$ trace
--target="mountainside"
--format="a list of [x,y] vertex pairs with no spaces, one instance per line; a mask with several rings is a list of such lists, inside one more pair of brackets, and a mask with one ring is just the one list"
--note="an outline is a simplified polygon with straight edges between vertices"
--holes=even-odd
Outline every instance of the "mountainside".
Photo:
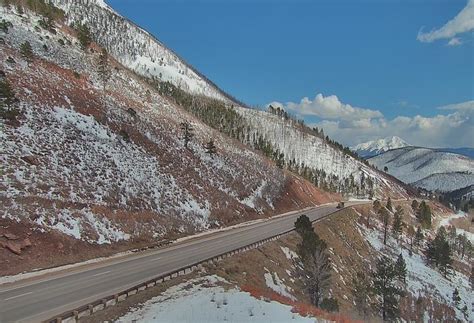
[[200,94],[215,98],[226,100],[226,95],[220,90],[214,84],[165,46],[152,35],[116,12],[101,0],[54,0],[50,2],[67,12],[66,20],[67,24],[76,23],[83,23],[87,25],[94,36],[94,40],[106,49],[120,63],[141,75],[162,81],[168,81],[185,90],[195,94]]
[[463,148],[439,148],[435,149],[438,151],[447,152],[458,154],[461,155],[474,159],[474,148],[470,148],[467,147]]
[[382,139],[380,139],[359,144],[351,148],[351,150],[357,153],[360,157],[365,158],[369,158],[389,150],[406,147],[410,145],[404,141],[404,140],[396,136],[391,136],[393,137],[389,137]]
[[[1,146],[0,221],[0,235],[13,233],[24,242],[0,241],[2,259],[11,259],[8,273],[26,269],[25,265],[5,250],[31,255],[30,269],[128,249],[159,244],[174,238],[199,231],[272,215],[342,198],[339,192],[351,196],[390,196],[397,198],[409,196],[404,187],[350,155],[334,143],[318,136],[305,126],[269,113],[239,107],[198,73],[184,67],[185,63],[151,36],[115,13],[101,1],[53,1],[65,10],[65,17],[49,22],[40,13],[27,9],[22,13],[14,6],[0,8],[2,20],[0,63],[0,80],[4,89],[10,86],[14,97],[8,109],[2,109],[0,142]],[[145,54],[165,56],[166,67],[186,71],[179,80],[170,78],[161,81],[133,63],[135,58]],[[96,41],[82,49],[77,21],[87,23]],[[185,148],[183,126],[186,121],[194,131],[189,144]],[[103,44],[111,51],[103,67]],[[216,155],[205,148],[213,139]],[[46,256],[57,249],[54,259]],[[76,29],[69,27],[74,20]],[[307,179],[295,176],[286,169]]]
[[[240,125],[239,134],[235,135],[235,130],[230,131],[231,136],[255,148],[262,149],[254,142],[261,137],[269,142],[272,148],[283,154],[286,163],[293,162],[302,166],[311,167],[311,172],[317,173],[319,179],[324,178],[323,184],[315,183],[324,188],[331,186],[333,191],[340,190],[342,186],[349,186],[348,181],[354,187],[353,194],[372,194],[393,191],[397,194],[403,193],[403,189],[399,187],[391,188],[386,185],[390,180],[380,180],[363,163],[348,156],[340,150],[329,146],[320,139],[302,132],[291,124],[282,124],[280,118],[274,118],[266,112],[262,114],[239,107],[239,103],[219,89],[215,85],[185,62],[150,34],[116,13],[101,0],[52,0],[54,4],[66,11],[68,24],[83,22],[89,26],[97,43],[104,47],[121,63],[134,71],[159,83],[168,82],[183,91],[195,95],[202,95],[232,103],[238,113],[242,115],[245,120],[244,124]],[[261,124],[252,120],[253,117],[260,118],[260,122],[270,122],[269,126],[262,133]],[[285,128],[294,135],[288,136],[281,131],[269,134],[267,130],[271,131],[281,127]],[[368,175],[375,183],[369,188],[361,177]],[[209,124],[215,128],[220,128],[220,124]],[[345,167],[344,161],[348,161],[349,167]],[[188,100],[194,101],[199,98],[193,97]],[[295,155],[295,150],[300,153]]]
[[[406,194],[405,189],[372,168],[330,144],[327,140],[317,135],[308,128],[297,124],[291,120],[286,120],[280,116],[261,111],[242,108],[237,108],[237,112],[244,117],[250,126],[246,139],[250,142],[256,142],[263,140],[271,143],[274,148],[276,155],[283,154],[284,163],[291,169],[295,169],[302,174],[306,172],[310,173],[309,179],[319,185],[324,187],[335,186],[339,190],[357,195],[372,194],[376,196],[381,196],[385,194],[394,194],[400,196]],[[321,179],[327,183],[321,185]]]
[[376,166],[380,169],[388,168],[388,173],[403,181],[428,190],[444,192],[451,191],[474,184],[474,160],[467,157],[456,154],[443,152],[433,149],[414,147],[407,147],[388,151],[369,159],[370,163]]
[[[20,15],[14,10],[0,7],[1,16],[11,24],[2,35],[0,66],[2,87],[9,83],[17,100],[10,110],[1,110],[0,126],[2,130],[0,137],[2,171],[0,185],[0,234],[13,233],[20,237],[29,237],[27,245],[34,244],[28,253],[34,255],[37,267],[61,259],[71,261],[83,256],[89,245],[106,245],[120,243],[123,248],[144,244],[154,244],[164,240],[210,228],[223,226],[328,201],[337,197],[320,191],[309,183],[281,170],[262,155],[209,127],[183,109],[159,95],[157,90],[110,58],[111,77],[104,89],[98,73],[99,49],[93,44],[90,50],[83,51],[78,44],[73,31],[64,25],[57,25],[53,31],[35,27],[42,18],[31,12]],[[181,128],[184,121],[191,122],[194,134],[188,149],[184,147]],[[26,57],[18,49],[27,41],[32,46],[32,57]],[[218,153],[211,155],[204,146],[212,137]],[[15,257],[5,270],[13,272],[20,263]],[[21,252],[22,245],[9,241],[6,247]],[[1,259],[10,259],[10,253],[1,247]],[[42,256],[57,249],[57,259]]]

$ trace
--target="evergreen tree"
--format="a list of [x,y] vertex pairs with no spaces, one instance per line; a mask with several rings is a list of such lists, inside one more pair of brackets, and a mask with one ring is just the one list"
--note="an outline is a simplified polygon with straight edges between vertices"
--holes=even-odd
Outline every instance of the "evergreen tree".
[[377,262],[376,267],[376,271],[373,272],[373,277],[374,291],[377,296],[379,296],[378,306],[380,311],[381,311],[383,320],[395,320],[399,315],[399,298],[404,295],[404,291],[396,285],[397,275],[393,261],[386,256],[382,256]]
[[19,4],[16,5],[16,10],[18,14],[19,16],[20,14],[20,16],[24,14],[24,12],[23,7]]
[[8,79],[4,78],[0,80],[0,108],[4,109],[5,108],[11,108],[12,106],[17,100],[15,97],[15,94],[11,85]]
[[378,213],[381,206],[381,204],[379,200],[375,200],[373,203],[373,207],[374,211]]
[[430,228],[431,226],[431,217],[432,217],[430,208],[426,203],[425,201],[422,201],[419,206],[418,211],[416,215],[422,226],[426,228]]
[[92,37],[88,26],[84,24],[78,24],[76,28],[77,33],[77,37],[79,41],[80,45],[83,50],[85,50],[88,48],[92,41]]
[[416,232],[414,242],[415,246],[419,246],[422,241],[423,241],[424,237],[423,233],[421,229],[421,227],[418,227]]
[[302,268],[298,265],[296,266],[298,273],[298,275],[302,281],[309,295],[313,305],[318,306],[326,293],[330,283],[330,278],[331,264],[329,256],[326,251],[327,246],[324,240],[320,239],[314,230],[311,222],[306,215],[301,215],[295,223],[295,229],[301,238],[301,242],[297,246],[298,254],[302,262]]
[[403,214],[403,210],[401,206],[398,206],[394,214],[394,217],[392,227],[392,232],[394,236],[398,239],[402,232],[403,226],[402,218]]
[[185,121],[181,123],[181,129],[183,132],[183,139],[185,148],[188,148],[188,144],[192,139],[194,136],[194,129],[193,129],[191,124],[187,121]]
[[471,266],[471,272],[469,280],[470,282],[471,289],[474,289],[474,267],[472,264]]
[[406,277],[407,273],[406,264],[404,259],[401,253],[400,253],[395,263],[395,267],[394,267],[397,279],[402,283],[405,284],[406,282]]
[[412,210],[416,213],[418,209],[419,205],[418,201],[417,200],[413,200],[411,204]]
[[458,308],[460,304],[461,300],[461,298],[459,294],[459,292],[457,288],[455,288],[454,292],[453,290],[452,299],[455,306],[456,307]]
[[354,299],[355,305],[360,315],[361,315],[365,318],[370,314],[371,306],[371,300],[373,293],[372,283],[370,280],[368,275],[364,272],[358,272],[352,280],[352,289],[351,291]]
[[387,242],[387,236],[390,220],[390,214],[386,208],[384,207],[383,207],[379,209],[379,215],[383,225],[384,235],[384,239],[383,241],[385,246]]
[[410,256],[412,255],[414,243],[416,232],[413,226],[411,225],[409,225],[407,231],[407,235],[409,236],[410,240]]
[[217,152],[217,148],[214,143],[214,140],[211,138],[207,144],[205,145],[206,153],[210,155],[211,156],[215,155]]
[[387,202],[386,206],[387,210],[392,211],[393,211],[391,199],[389,196]]
[[451,249],[446,237],[446,229],[442,226],[438,230],[435,239],[429,242],[426,253],[428,262],[438,267],[445,277],[448,275],[451,268],[452,261],[451,254]]
[[109,63],[109,59],[107,51],[104,47],[99,55],[98,64],[98,69],[97,69],[99,77],[102,83],[104,92],[105,92],[106,88],[106,86],[111,77],[111,69]]
[[15,121],[20,111],[14,108],[14,104],[18,101],[12,88],[9,81],[5,78],[0,79],[0,117],[6,120]]
[[32,62],[34,56],[31,44],[27,41],[26,41],[20,45],[20,52],[23,57],[27,62],[28,64],[31,62]]

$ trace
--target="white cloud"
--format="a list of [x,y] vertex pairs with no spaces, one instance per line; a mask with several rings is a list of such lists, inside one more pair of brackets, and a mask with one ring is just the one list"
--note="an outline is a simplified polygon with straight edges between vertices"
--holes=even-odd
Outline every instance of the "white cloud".
[[451,39],[450,40],[447,44],[449,46],[457,46],[462,45],[462,41],[457,37],[455,37]]
[[429,32],[425,32],[424,33],[422,29],[418,34],[417,39],[422,42],[432,42],[436,40],[443,39],[451,39],[447,44],[453,46],[461,44],[461,40],[456,36],[460,34],[474,30],[474,0],[468,0],[467,4],[459,13],[459,14],[445,24],[445,25],[438,29],[434,29]]
[[474,111],[474,100],[470,100],[472,101],[468,101],[449,105],[438,107],[439,110],[470,110]]
[[322,120],[310,126],[322,127],[326,134],[345,145],[352,146],[359,143],[390,136],[399,136],[411,144],[429,147],[456,147],[465,146],[472,147],[474,143],[474,100],[437,107],[437,110],[446,112],[430,117],[418,115],[412,117],[400,116],[388,120],[380,111],[364,108],[354,107],[349,104],[341,102],[335,95],[325,97],[321,94],[317,94],[314,100],[310,100],[306,97],[302,99],[300,103],[292,103],[282,104],[278,102],[273,102],[267,105],[282,108],[289,112],[293,112],[300,117],[307,116],[315,116]]
[[284,105],[278,102],[273,102],[269,104],[275,107],[282,107],[287,111],[295,114],[299,116],[316,116],[323,119],[339,119],[349,121],[355,120],[376,118],[384,116],[380,111],[355,107],[341,102],[336,95],[331,95],[326,97],[322,94],[317,94],[313,101],[306,97],[305,97],[298,103],[289,102]]
[[446,115],[441,114],[431,117],[426,117],[418,115],[413,117],[399,116],[390,120],[383,118],[373,119],[368,122],[367,120],[356,120],[351,124],[345,121],[337,120],[323,120],[311,126],[322,127],[326,134],[346,145],[352,146],[362,142],[396,135],[402,138],[411,144],[428,147],[458,147],[465,146],[472,147],[474,135],[474,109],[463,108],[455,109],[448,108],[455,111]]

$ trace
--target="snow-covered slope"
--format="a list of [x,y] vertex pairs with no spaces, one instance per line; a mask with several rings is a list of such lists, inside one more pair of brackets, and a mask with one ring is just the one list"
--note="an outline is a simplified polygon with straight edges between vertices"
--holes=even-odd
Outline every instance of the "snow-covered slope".
[[[8,10],[1,6],[0,16],[13,24],[7,33],[3,33],[0,55],[0,69],[11,85],[19,101],[17,108],[20,114],[15,123],[0,118],[0,162],[2,170],[0,176],[0,219],[13,228],[15,223],[22,223],[22,227],[32,227],[43,232],[54,232],[92,243],[105,244],[142,237],[161,239],[169,232],[185,234],[215,226],[223,226],[277,211],[275,205],[285,199],[288,177],[261,155],[210,128],[180,108],[158,95],[157,91],[118,63],[111,61],[113,73],[104,94],[97,72],[98,52],[83,52],[66,26],[57,26],[55,33],[34,27],[41,18],[30,11],[19,17],[14,8]],[[183,147],[180,125],[185,119],[193,124],[195,136],[187,149]],[[25,40],[31,44],[34,54],[33,62],[28,64],[17,49]],[[211,157],[203,147],[210,138],[214,139],[218,154]]]
[[436,190],[444,192],[450,191],[468,186],[474,184],[474,160],[467,157],[456,154],[443,152],[427,148],[411,147],[404,147],[406,148],[394,149],[371,158],[368,161],[380,169],[388,168],[388,173],[407,183],[413,184],[419,187],[431,190]]
[[261,136],[281,152],[283,152],[286,162],[294,161],[298,165],[303,165],[313,169],[324,171],[329,178],[335,178],[340,184],[344,183],[350,178],[354,178],[355,183],[362,186],[360,182],[369,177],[374,184],[375,194],[382,195],[388,192],[402,196],[406,193],[404,189],[390,179],[384,177],[384,175],[331,145],[325,140],[307,131],[293,122],[284,119],[276,115],[262,111],[243,108],[237,108],[237,112],[245,118],[249,124],[248,135],[250,141],[254,141],[256,137]]
[[120,63],[143,76],[165,81],[170,81],[175,85],[191,93],[200,94],[219,99],[227,100],[226,95],[210,81],[149,33],[117,13],[102,0],[52,0],[51,2],[66,12],[68,23],[85,23],[90,29],[96,42],[107,49]]
[[391,136],[393,137],[389,137],[359,144],[350,149],[355,152],[360,156],[364,158],[369,158],[389,150],[406,147],[410,145],[399,137],[395,136]]

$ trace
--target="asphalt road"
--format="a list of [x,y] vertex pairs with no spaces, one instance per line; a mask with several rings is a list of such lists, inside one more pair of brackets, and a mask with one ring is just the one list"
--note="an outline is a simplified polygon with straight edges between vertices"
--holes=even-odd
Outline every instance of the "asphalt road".
[[[225,253],[284,232],[292,228],[298,216],[305,214],[313,221],[319,219],[337,211],[336,204],[330,204],[308,209],[244,226],[199,237],[172,245],[166,248],[144,252],[114,259],[102,263],[84,266],[71,270],[58,272],[35,278],[8,284],[0,285],[0,322],[35,322],[47,319],[101,298],[121,291],[158,276],[197,262]],[[350,203],[346,202],[346,206],[360,203],[354,202]]]

